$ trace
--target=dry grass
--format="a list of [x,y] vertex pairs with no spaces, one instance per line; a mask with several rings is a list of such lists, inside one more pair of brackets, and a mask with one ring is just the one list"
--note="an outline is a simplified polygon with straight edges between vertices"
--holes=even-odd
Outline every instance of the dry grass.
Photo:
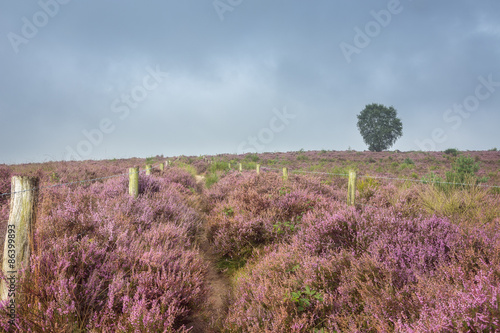
[[451,188],[447,190],[443,190],[436,187],[427,185],[419,188],[418,193],[422,205],[430,214],[434,214],[438,216],[449,217],[452,221],[469,226],[480,226],[498,222],[498,204],[499,200],[498,195],[492,195],[487,188],[481,187],[470,181],[469,186],[461,188]]

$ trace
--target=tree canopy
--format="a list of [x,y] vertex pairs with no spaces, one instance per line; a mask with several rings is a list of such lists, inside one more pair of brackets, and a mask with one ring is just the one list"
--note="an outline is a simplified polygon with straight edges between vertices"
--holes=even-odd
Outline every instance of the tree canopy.
[[375,151],[379,152],[390,148],[403,133],[402,130],[403,126],[401,121],[397,116],[397,111],[392,107],[387,107],[383,105],[373,103],[375,104],[366,105],[365,109],[357,116],[358,119],[357,126],[364,141],[367,144],[370,151]]

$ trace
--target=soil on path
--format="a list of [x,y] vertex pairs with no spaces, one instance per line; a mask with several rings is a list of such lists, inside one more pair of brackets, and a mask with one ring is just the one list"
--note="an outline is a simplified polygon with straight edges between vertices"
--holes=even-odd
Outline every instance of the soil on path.
[[[203,310],[197,313],[192,317],[188,327],[193,326],[192,333],[213,333],[220,332],[221,323],[226,315],[231,295],[231,285],[228,277],[219,271],[216,266],[217,262],[217,256],[213,250],[212,246],[207,238],[207,230],[203,227],[196,241],[200,254],[208,266],[208,272],[206,280],[209,290],[205,306],[202,306]],[[204,182],[204,177],[198,175],[196,178],[197,183]]]

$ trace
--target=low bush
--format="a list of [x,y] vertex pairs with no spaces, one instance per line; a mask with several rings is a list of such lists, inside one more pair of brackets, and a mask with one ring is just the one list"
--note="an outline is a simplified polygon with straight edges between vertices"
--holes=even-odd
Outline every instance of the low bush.
[[245,160],[250,161],[255,163],[259,161],[260,159],[260,157],[256,154],[249,154],[245,156]]
[[357,183],[357,190],[359,191],[359,195],[360,197],[365,199],[369,199],[374,195],[378,188],[380,184],[374,179],[368,176],[367,177],[361,178]]
[[460,151],[458,149],[454,148],[449,148],[445,150],[444,153],[448,155],[455,156],[455,157],[459,155]]
[[[458,227],[441,218],[402,218],[392,210],[368,209],[363,213],[350,208],[338,206],[305,213],[300,229],[289,242],[268,247],[265,254],[250,259],[250,263],[240,272],[236,281],[234,296],[225,324],[226,331],[260,332],[265,331],[300,332],[327,331],[437,331],[482,330],[497,329],[498,304],[496,298],[500,284],[498,276],[483,260],[487,258],[497,261],[499,256],[494,254],[498,245],[498,240],[491,245],[483,235],[464,236]],[[485,267],[471,270],[473,259]],[[475,243],[476,255],[469,252],[470,242]],[[450,269],[454,272],[456,279],[449,275]],[[441,320],[448,317],[455,319],[451,321]],[[468,272],[460,277],[457,272]]]
[[[205,299],[207,291],[205,283],[206,265],[191,244],[200,222],[200,217],[194,209],[185,204],[192,191],[180,184],[186,181],[183,171],[173,169],[163,178],[140,176],[140,195],[136,200],[127,195],[128,181],[126,177],[112,179],[104,183],[95,183],[87,187],[71,188],[64,186],[47,189],[42,192],[34,236],[35,250],[31,258],[31,274],[21,271],[18,287],[24,296],[17,304],[18,309],[15,325],[17,331],[24,332],[54,331],[58,332],[81,331],[137,331],[160,332],[187,331],[186,321]],[[6,311],[1,310],[0,324],[7,332],[9,318]]]
[[211,188],[212,186],[213,185],[219,181],[219,176],[216,174],[218,173],[211,173],[205,177],[205,184],[207,188]]
[[445,191],[450,191],[457,189],[469,187],[477,184],[486,182],[489,178],[485,177],[479,177],[475,174],[479,171],[480,166],[473,157],[466,156],[459,156],[452,165],[452,170],[446,172],[444,179],[434,173],[430,173],[422,178],[423,184],[432,184],[439,189]]
[[413,160],[411,158],[407,157],[404,161],[404,163],[409,165],[413,165],[415,164]]

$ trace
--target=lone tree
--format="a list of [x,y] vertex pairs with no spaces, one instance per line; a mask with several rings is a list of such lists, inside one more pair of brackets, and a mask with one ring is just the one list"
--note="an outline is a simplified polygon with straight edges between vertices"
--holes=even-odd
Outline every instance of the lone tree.
[[402,136],[402,122],[397,116],[397,111],[392,106],[388,108],[383,105],[374,103],[366,106],[364,110],[357,116],[358,119],[357,126],[364,141],[368,146],[369,150],[379,152],[387,149],[393,145],[398,138]]

